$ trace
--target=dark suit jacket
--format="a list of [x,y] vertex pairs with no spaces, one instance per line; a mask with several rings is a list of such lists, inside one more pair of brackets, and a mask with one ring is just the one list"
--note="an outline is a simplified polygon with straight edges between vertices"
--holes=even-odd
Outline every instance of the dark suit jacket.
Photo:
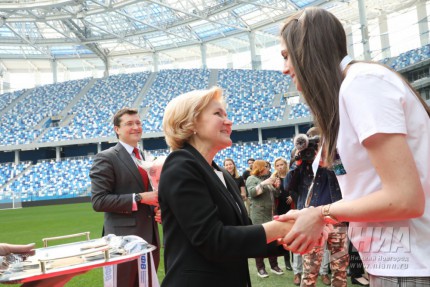
[[[166,275],[162,283],[164,287],[171,286],[180,287],[193,286],[199,287],[222,286],[229,286],[234,287],[251,286],[247,257],[261,257],[284,253],[283,249],[273,244],[267,245],[264,229],[261,225],[251,225],[236,184],[228,172],[222,169],[227,189],[199,152],[187,144],[183,149],[172,152],[165,161],[162,172],[159,188],[159,199],[163,220],[163,229],[165,249],[164,256]],[[222,170],[215,164],[211,164],[215,169]]]
[[[151,206],[143,204],[138,204],[138,211],[132,211],[133,198],[132,193],[144,192],[145,189],[142,178],[133,159],[120,142],[117,145],[99,153],[95,157],[90,171],[92,199],[92,205],[95,211],[100,212],[105,212],[104,217],[103,235],[114,234],[119,236],[124,235],[136,235],[141,237],[150,243],[160,247],[157,223],[154,221],[154,212]],[[159,260],[159,253],[157,259],[157,252],[153,252],[155,261],[157,267]]]

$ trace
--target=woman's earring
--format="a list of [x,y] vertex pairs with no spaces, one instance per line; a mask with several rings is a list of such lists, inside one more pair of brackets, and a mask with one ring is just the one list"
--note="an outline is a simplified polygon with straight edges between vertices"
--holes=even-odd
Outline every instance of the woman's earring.
[[194,131],[194,135],[198,134],[197,133],[197,131]]

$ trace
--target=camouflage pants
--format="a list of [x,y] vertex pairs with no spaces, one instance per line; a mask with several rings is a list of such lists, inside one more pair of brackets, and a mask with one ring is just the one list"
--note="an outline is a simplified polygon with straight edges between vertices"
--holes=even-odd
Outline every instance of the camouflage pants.
[[[334,230],[328,235],[327,242],[327,248],[330,253],[330,266],[332,274],[331,282],[331,286],[336,287],[343,287],[347,286],[347,268],[349,264],[348,246],[347,229],[346,224],[342,223],[334,226]],[[324,250],[324,246],[317,246],[309,253],[303,255],[303,272],[302,276],[301,287],[315,287],[318,276]]]

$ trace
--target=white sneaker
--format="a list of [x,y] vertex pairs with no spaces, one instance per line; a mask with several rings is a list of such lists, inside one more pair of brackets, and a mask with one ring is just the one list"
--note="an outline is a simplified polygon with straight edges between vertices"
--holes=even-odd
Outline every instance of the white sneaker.
[[366,278],[362,277],[357,277],[359,278],[351,278],[351,283],[354,285],[369,286],[369,282]]
[[258,269],[257,275],[262,278],[266,278],[270,276],[268,274],[264,269],[260,269],[259,271]]
[[273,268],[271,268],[271,272],[275,274],[280,275],[284,274],[284,272],[277,266]]

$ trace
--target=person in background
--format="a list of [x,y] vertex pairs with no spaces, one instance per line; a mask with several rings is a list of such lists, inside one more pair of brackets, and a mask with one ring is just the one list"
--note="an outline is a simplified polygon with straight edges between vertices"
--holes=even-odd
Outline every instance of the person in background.
[[[250,158],[247,160],[247,164],[248,166],[244,172],[243,171],[242,177],[244,181],[246,183],[247,178],[250,176],[250,173],[252,169],[252,166],[255,160],[254,158]],[[245,185],[245,187],[247,199],[245,203],[246,207],[246,208],[249,214],[250,208],[250,204],[249,193],[247,189],[246,184]]]
[[[262,224],[271,221],[275,212],[274,198],[278,196],[279,190],[277,190],[280,184],[279,178],[271,177],[269,173],[270,168],[266,160],[256,160],[253,164],[251,174],[246,181],[246,185],[250,195],[250,199],[251,203],[250,208],[250,216],[253,224]],[[266,278],[269,276],[265,268],[264,257],[255,257],[257,271],[257,275],[262,278]],[[282,275],[283,271],[279,268],[276,256],[270,256],[269,261],[271,268],[271,272],[278,275]]]
[[268,172],[268,173],[269,178],[272,174],[272,167],[270,161],[266,161]]
[[[294,147],[291,151],[290,156],[290,160],[288,166],[288,170],[287,174],[282,183],[283,185],[284,190],[288,191],[288,187],[291,181],[291,178],[293,174],[293,170],[297,167],[296,158],[297,149]],[[292,196],[295,194],[291,194],[289,190],[288,192],[292,199],[291,208],[289,209],[295,209],[297,205],[297,197]]]
[[[303,269],[302,282],[301,286],[305,287],[316,286],[318,274],[320,274],[322,282],[326,285],[331,285],[336,287],[347,286],[347,268],[349,264],[348,242],[347,233],[347,224],[344,222],[333,224],[333,229],[328,235],[326,246],[316,246],[308,253],[302,255],[303,263]],[[342,195],[335,173],[324,165],[324,161],[320,161],[310,186],[306,181],[304,184],[306,193],[302,196],[307,198],[305,206],[313,206],[315,207],[333,203],[342,199]],[[318,128],[312,127],[307,132],[307,137],[316,139],[320,137],[320,132]],[[328,273],[328,266],[324,266],[324,258],[328,253],[330,256],[330,264],[332,275],[331,281]]]
[[242,178],[244,179],[245,183],[247,179],[250,175],[252,168],[252,166],[255,161],[255,159],[254,158],[250,158],[247,160],[247,164],[248,166],[244,172],[243,171]]
[[[297,193],[293,193],[287,188],[291,182],[292,177],[293,173],[293,170],[297,167],[296,158],[297,149],[295,147],[291,150],[289,166],[289,170],[283,182],[283,187],[292,198],[291,209],[296,209],[297,205]],[[302,258],[301,254],[296,253],[292,253],[292,267],[294,276],[293,279],[293,284],[297,286],[301,285],[301,278],[303,270],[303,265]]]
[[[286,213],[290,210],[293,200],[290,194],[285,190],[283,182],[284,182],[287,175],[289,169],[288,164],[286,159],[282,157],[277,157],[274,161],[275,172],[271,176],[279,179],[281,183],[279,186],[279,196],[275,199],[276,205],[276,214],[281,215]],[[286,270],[291,271],[292,269],[290,259],[292,256],[289,251],[284,257],[285,264]]]
[[280,216],[279,220],[296,220],[292,229],[283,241],[287,249],[303,254],[310,252],[317,243],[326,224],[336,224],[349,221],[349,236],[357,249],[369,274],[370,287],[430,286],[430,248],[426,238],[430,238],[430,161],[430,109],[421,97],[401,75],[378,63],[353,61],[347,54],[346,35],[342,24],[332,13],[320,8],[306,8],[290,16],[281,30],[284,65],[283,72],[291,76],[293,82],[302,93],[313,114],[316,124],[320,129],[322,137],[322,161],[336,173],[344,200],[315,207],[306,208]]
[[[321,256],[322,257],[320,263],[319,273],[321,280],[324,285],[328,286],[332,285],[331,283],[331,279],[329,275],[329,266],[331,262],[330,261],[330,252],[327,247],[326,243],[322,248],[323,252]],[[334,269],[338,269],[337,265]],[[337,284],[333,284],[334,287]]]
[[[156,270],[158,267],[160,254],[158,250],[160,246],[158,228],[155,218],[157,211],[153,208],[158,206],[158,191],[153,191],[146,172],[136,163],[143,158],[138,145],[142,135],[142,125],[137,109],[123,108],[114,114],[113,122],[114,130],[119,142],[114,146],[97,154],[94,159],[89,175],[91,179],[92,205],[94,210],[98,212],[104,212],[104,222],[102,236],[110,234],[120,235],[135,235],[139,236],[151,244],[157,247],[152,253]],[[131,287],[138,286],[138,265],[136,260],[116,265],[117,286]]]
[[247,203],[248,199],[247,197],[246,190],[245,182],[242,177],[243,176],[240,176],[237,170],[237,168],[234,161],[230,158],[226,158],[223,163],[224,167],[233,178],[237,185],[240,191],[240,195],[242,198],[244,202],[248,212],[249,212],[249,203]]
[[221,88],[214,87],[208,90],[193,91],[174,98],[166,107],[163,119],[163,129],[166,141],[171,151],[164,164],[159,184],[159,199],[163,220],[163,231],[165,247],[164,258],[166,274],[161,286],[166,287],[188,286],[193,287],[251,287],[247,258],[283,255],[286,251],[277,243],[277,239],[286,235],[292,223],[272,220],[262,224],[251,225],[237,185],[229,173],[224,169],[219,167],[213,160],[217,153],[231,145],[232,122],[227,117]]

